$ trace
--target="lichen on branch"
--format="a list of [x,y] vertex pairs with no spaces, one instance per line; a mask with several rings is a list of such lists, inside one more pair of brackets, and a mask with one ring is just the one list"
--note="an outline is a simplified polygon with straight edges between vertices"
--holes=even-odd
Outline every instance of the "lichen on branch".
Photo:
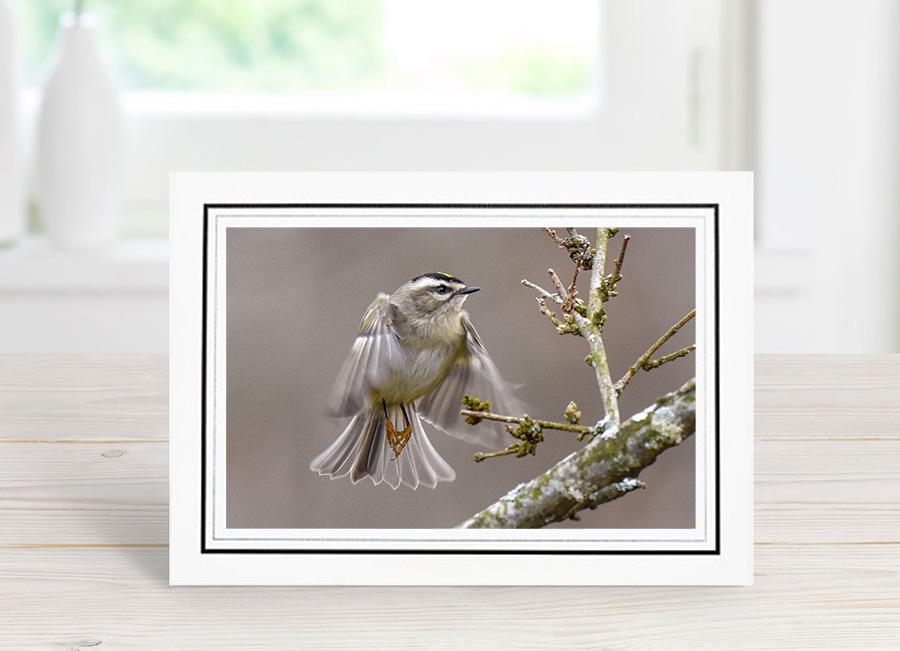
[[459,528],[535,528],[572,518],[582,509],[591,509],[643,486],[636,479],[642,470],[653,463],[662,452],[680,443],[695,432],[695,381],[691,380],[677,390],[663,396],[647,408],[615,427],[608,428],[605,432],[534,479],[517,486],[499,500],[461,524]]
[[560,237],[555,230],[546,226],[544,230],[551,239],[556,242],[559,247],[566,249],[572,261],[579,268],[585,270],[590,270],[593,263],[595,252],[591,245],[590,241],[584,236],[579,234],[575,228],[567,228],[568,237]]

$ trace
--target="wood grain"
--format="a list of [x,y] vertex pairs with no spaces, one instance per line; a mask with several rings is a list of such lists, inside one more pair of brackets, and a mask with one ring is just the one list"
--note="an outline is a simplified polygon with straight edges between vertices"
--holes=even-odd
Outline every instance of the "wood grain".
[[100,642],[100,649],[357,648],[364,646],[407,648],[513,647],[518,648],[658,649],[900,648],[900,356],[864,357],[772,356],[758,357],[756,385],[756,585],[753,589],[615,588],[405,588],[391,589],[307,588],[171,589],[167,587],[167,469],[166,358],[139,355],[103,357],[63,356],[0,356],[0,649],[76,649]]
[[857,355],[757,355],[756,360],[755,409],[757,438],[802,436],[821,440],[834,437],[900,439],[900,355],[861,356]]
[[8,643],[21,646],[88,639],[101,640],[104,648],[202,649],[266,648],[440,648],[629,649],[895,648],[900,635],[900,574],[894,550],[881,546],[822,546],[813,553],[805,546],[762,547],[758,548],[756,585],[753,589],[703,588],[393,588],[168,588],[166,584],[166,549],[15,550],[4,553],[0,565],[0,621]]
[[[100,443],[82,442],[76,445],[56,444],[5,443],[0,461],[0,545],[59,544],[166,544],[168,533],[167,443]],[[876,542],[900,542],[900,502],[895,488],[900,485],[900,444],[892,441],[866,441],[865,445],[846,440],[796,441],[764,440],[756,444],[756,541],[765,543]]]
[[54,441],[69,440],[167,440],[168,422],[168,384],[166,355],[0,355],[0,440]]
[[102,444],[82,441],[76,444],[50,443],[0,443],[0,545],[69,544],[165,544],[168,539],[168,444],[155,442]]

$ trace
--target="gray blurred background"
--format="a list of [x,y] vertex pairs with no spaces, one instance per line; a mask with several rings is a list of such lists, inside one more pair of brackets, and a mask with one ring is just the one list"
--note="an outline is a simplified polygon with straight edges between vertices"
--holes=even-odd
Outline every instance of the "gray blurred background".
[[[495,459],[476,464],[471,456],[479,449],[433,430],[428,432],[437,450],[456,469],[457,479],[434,490],[376,487],[367,480],[353,486],[347,478],[328,480],[309,471],[309,461],[335,439],[343,427],[325,416],[323,407],[367,306],[379,291],[390,291],[418,274],[440,269],[484,289],[465,304],[490,353],[509,382],[523,384],[520,394],[536,417],[560,419],[567,401],[575,399],[590,424],[603,415],[591,369],[583,361],[586,351],[583,339],[559,335],[537,310],[533,292],[519,284],[524,276],[545,286],[546,268],[553,266],[567,280],[573,268],[565,252],[554,245],[540,229],[267,229],[231,228],[227,240],[228,399],[227,464],[227,525],[236,528],[450,528],[503,495],[517,483],[532,478],[581,445],[571,433],[549,432],[535,457]],[[669,326],[694,306],[695,279],[693,229],[636,228],[624,231],[633,234],[618,297],[611,302],[605,338],[614,376],[618,376]],[[665,454],[640,476],[649,486],[560,526],[599,528],[688,528],[694,525],[694,438]],[[620,399],[624,418],[695,375],[694,355],[635,378]],[[692,324],[667,343],[664,353],[695,341]],[[617,253],[621,234],[612,243]]]

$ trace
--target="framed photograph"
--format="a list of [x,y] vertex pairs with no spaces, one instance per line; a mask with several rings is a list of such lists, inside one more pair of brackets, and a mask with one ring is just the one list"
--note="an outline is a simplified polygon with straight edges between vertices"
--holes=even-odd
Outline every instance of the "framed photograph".
[[171,584],[512,585],[739,585],[752,583],[752,176],[747,173],[176,173],[171,179]]

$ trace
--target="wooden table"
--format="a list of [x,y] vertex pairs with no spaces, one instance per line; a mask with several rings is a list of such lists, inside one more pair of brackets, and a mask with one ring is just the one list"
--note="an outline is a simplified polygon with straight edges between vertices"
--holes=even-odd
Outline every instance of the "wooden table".
[[900,648],[900,357],[762,356],[756,362],[756,586],[752,588],[397,588],[168,588],[167,584],[167,384],[165,356],[62,356],[0,356],[0,649],[152,648],[342,648],[483,647],[622,649]]

